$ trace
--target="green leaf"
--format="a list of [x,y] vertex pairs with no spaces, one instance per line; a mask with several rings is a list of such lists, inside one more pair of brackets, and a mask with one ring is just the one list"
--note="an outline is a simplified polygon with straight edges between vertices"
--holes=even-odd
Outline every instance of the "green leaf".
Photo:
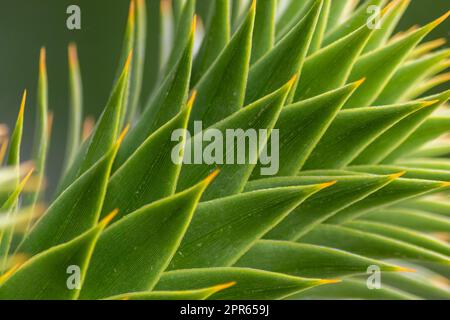
[[450,49],[443,50],[430,54],[419,59],[407,62],[399,68],[392,78],[375,101],[375,104],[379,105],[393,103],[400,101],[405,101],[408,92],[423,81],[423,80],[432,75],[430,72],[432,67],[441,62],[450,56]]
[[162,85],[151,99],[136,124],[131,129],[129,133],[125,138],[122,146],[118,153],[113,169],[113,171],[117,170],[139,147],[151,134],[174,117],[180,110],[187,98],[188,94],[192,62],[192,54],[194,39],[194,24],[192,25],[189,41],[182,56]]
[[257,61],[273,48],[275,40],[275,19],[277,0],[263,0],[258,2],[257,1],[255,23],[253,35],[253,39],[251,61],[251,65]]
[[150,204],[130,214],[114,224],[102,234],[96,246],[80,297],[84,299],[98,299],[130,292],[152,290],[161,274],[165,270],[176,251],[188,227],[202,193],[217,173],[216,171],[206,179],[190,189],[183,192]]
[[405,157],[425,144],[449,132],[450,130],[450,116],[442,115],[430,116],[406,141],[405,141],[388,155],[381,163],[390,163],[395,162],[396,159],[403,157]]
[[369,51],[375,50],[380,47],[385,46],[392,34],[396,28],[398,23],[402,17],[408,7],[411,0],[401,0],[399,1],[393,1],[388,4],[383,10],[381,14],[379,29],[376,29],[368,42],[364,49],[364,53],[371,52]]
[[[299,81],[294,99],[294,101],[298,101],[306,99],[343,86],[350,74],[352,68],[368,39],[373,31],[365,26],[363,26],[345,37],[333,43],[310,56],[305,61]],[[327,76],[327,81],[323,81],[323,77],[317,76],[322,74]]]
[[[340,109],[353,92],[356,90],[360,83],[358,82],[344,87],[318,96],[310,99],[301,101],[283,108],[280,115],[275,128],[279,130],[279,167],[278,176],[286,176],[295,175],[302,167],[309,155],[325,133]],[[261,165],[259,162],[252,174],[252,178],[260,177],[260,169]]]
[[323,0],[317,0],[314,4],[306,16],[267,54],[251,67],[249,74],[247,87],[246,91],[245,102],[247,104],[251,103],[275,90],[284,84],[293,76],[299,73],[303,64],[306,55],[322,8]]
[[13,133],[12,133],[9,145],[8,157],[6,162],[8,166],[18,166],[20,163],[20,153],[22,138],[23,131],[24,111],[26,101],[27,93],[26,89],[23,94],[19,113],[16,122]]
[[102,206],[113,160],[121,143],[121,139],[119,139],[109,152],[90,169],[81,176],[58,197],[51,205],[46,212],[24,239],[17,251],[29,255],[35,255],[52,247],[71,240],[97,224]]
[[442,216],[435,214],[417,210],[405,209],[385,209],[364,215],[361,219],[376,222],[386,223],[395,226],[406,228],[420,232],[433,233],[448,233],[450,229],[450,222],[448,217]]
[[144,81],[143,86],[149,93],[153,91],[158,82],[162,58],[163,25],[162,10],[163,2],[157,1],[147,1],[147,13],[148,17],[147,22],[147,40],[146,57],[144,67]]
[[432,199],[422,199],[411,201],[407,201],[399,204],[398,207],[405,208],[434,213],[438,215],[442,215],[450,218],[450,203],[444,202],[442,200],[430,198]]
[[299,240],[302,243],[307,243],[316,245],[332,247],[356,254],[378,259],[392,259],[396,258],[417,261],[425,261],[438,263],[446,265],[450,265],[450,258],[432,251],[400,241],[367,232],[358,231],[344,227],[332,225],[320,225]]
[[324,44],[328,45],[346,36],[362,26],[367,26],[367,22],[371,19],[368,19],[374,14],[368,10],[371,6],[381,7],[388,1],[384,0],[369,0],[362,5],[346,20],[336,25],[336,27],[330,30],[327,34],[324,40]]
[[[357,220],[359,221],[354,221],[344,224],[344,226],[355,230],[366,231],[370,233],[375,234],[402,241],[428,250],[433,251],[446,256],[450,256],[450,246],[446,243],[420,233],[408,229],[390,225],[386,223],[381,223]],[[446,224],[449,228],[446,230],[450,230],[450,221]]]
[[343,281],[332,286],[320,287],[316,287],[306,291],[288,297],[289,300],[327,300],[331,299],[348,300],[418,300],[421,298],[384,284],[384,274],[382,275],[383,282],[381,289],[369,290],[367,286],[367,280],[351,279],[344,279]]
[[411,179],[397,179],[385,187],[370,195],[364,199],[346,208],[327,220],[327,223],[343,223],[356,218],[364,214],[399,202],[408,199],[426,194],[432,191],[435,191],[445,187],[445,183],[434,181]]
[[332,0],[324,0],[323,5],[315,31],[309,48],[308,55],[314,54],[315,52],[319,50],[322,46],[323,39],[325,34]]
[[[145,0],[136,0],[135,11],[135,29],[133,43],[134,51],[130,76],[129,95],[129,104],[127,107],[126,121],[130,122],[134,121],[136,114],[139,110],[138,110],[141,94],[144,71],[144,64],[146,52],[147,28],[147,12]],[[130,51],[128,50],[125,54],[126,54]]]
[[0,285],[0,299],[19,300],[45,300],[68,299],[77,299],[80,289],[69,289],[68,285],[70,280],[71,271],[70,267],[78,267],[80,271],[80,283],[83,282],[95,244],[100,233],[109,221],[110,216],[97,226],[89,230],[83,234],[69,242],[54,247],[32,258],[26,262],[16,271],[5,279]]
[[58,188],[57,197],[78,178],[90,168],[112,148],[114,144],[120,129],[120,122],[122,111],[124,104],[124,97],[129,80],[129,68],[131,61],[131,52],[122,74],[114,88],[110,98],[93,131],[89,138],[82,145],[73,163],[62,180]]
[[352,165],[365,164],[378,164],[407,139],[435,110],[448,100],[450,96],[450,90],[438,95],[425,98],[428,102],[423,109],[416,112],[408,116],[397,123],[381,135],[374,141],[361,153],[352,161]]
[[[250,176],[260,153],[259,147],[264,146],[269,137],[260,137],[260,141],[257,142],[258,146],[252,146],[249,142],[249,152],[244,152],[245,161],[238,161],[237,153],[239,152],[235,141],[239,142],[246,138],[246,130],[253,130],[257,133],[261,130],[266,130],[270,132],[275,124],[288,93],[291,89],[294,79],[275,92],[268,96],[244,108],[220,122],[216,123],[212,128],[218,130],[222,133],[222,137],[229,137],[218,146],[216,153],[222,154],[224,159],[219,162],[226,162],[221,167],[221,173],[218,177],[208,189],[202,199],[205,201],[234,194],[241,192]],[[177,190],[184,190],[204,177],[217,165],[208,163],[196,164],[192,159],[194,156],[203,155],[197,148],[210,144],[203,142],[203,131],[197,134],[197,131],[194,131],[195,136],[187,141],[185,149],[185,160],[180,175]],[[233,134],[226,134],[230,130],[235,130]]]
[[450,169],[450,161],[444,158],[414,158],[410,160],[407,159],[403,159],[396,162],[398,165],[411,168],[428,169],[436,170],[449,171]]
[[229,0],[218,0],[216,1],[211,1],[212,11],[209,17],[207,30],[201,46],[194,62],[191,80],[191,86],[197,84],[200,79],[214,62],[230,40],[230,25]]
[[232,281],[237,284],[213,295],[209,298],[216,300],[270,300],[281,299],[285,297],[318,285],[329,283],[327,280],[308,279],[264,271],[244,268],[202,268],[200,269],[178,270],[164,273],[156,286],[155,290],[190,290],[196,288],[214,285]]
[[177,22],[175,34],[172,45],[170,53],[163,72],[164,76],[170,72],[170,68],[174,65],[179,61],[188,42],[192,32],[191,27],[193,24],[195,10],[195,6],[196,0],[186,0],[183,6],[181,13]]
[[200,204],[188,230],[179,248],[170,265],[171,270],[178,269],[203,268],[227,266],[233,265],[254,243],[286,217],[289,213],[308,197],[322,189],[323,185],[314,185],[310,186],[277,188],[245,193]]
[[341,168],[347,165],[354,159],[369,145],[378,137],[398,122],[407,116],[424,108],[424,102],[410,102],[408,103],[389,106],[360,108],[340,111],[333,122],[330,126],[305,163],[303,168],[304,170],[319,169],[336,169]]
[[[327,24],[327,33],[331,30],[335,29],[337,25],[339,25],[344,19],[346,15],[350,10],[349,9],[354,6],[357,1],[331,1],[331,5]],[[298,2],[302,3],[304,1],[291,1],[299,3]]]
[[279,17],[276,22],[276,42],[283,38],[288,32],[292,30],[297,23],[302,19],[311,8],[314,3],[314,0],[309,0],[299,1],[292,0],[288,4]]
[[[118,217],[124,216],[152,202],[169,196],[175,193],[178,176],[181,168],[181,164],[174,163],[172,157],[173,150],[180,142],[171,140],[172,134],[177,130],[182,130],[186,128],[194,97],[181,112],[165,125],[152,134],[128,159],[112,176],[109,181],[102,211],[102,215],[108,214],[112,210],[119,207],[120,211]],[[181,148],[180,153],[184,152]]]
[[348,276],[354,274],[365,274],[369,266],[374,265],[379,266],[381,271],[402,271],[403,268],[388,264],[361,256],[338,250],[331,248],[291,242],[283,241],[264,240],[258,242],[242,257],[237,262],[234,267],[244,267],[269,271],[296,276],[316,278],[319,277],[332,278]]
[[250,9],[246,18],[239,29],[214,63],[206,72],[195,87],[195,89],[198,93],[198,98],[193,108],[189,125],[189,130],[192,130],[194,121],[202,121],[205,128],[210,126],[242,108],[244,102],[245,88],[247,81],[248,72],[251,49],[251,45],[255,14],[255,8],[253,5]]
[[339,177],[291,177],[262,179],[250,182],[246,187],[246,190],[256,190],[279,187],[304,185],[309,184],[325,183],[333,180],[337,180],[336,184],[329,183],[330,187],[313,196],[308,199],[293,211],[280,223],[265,236],[266,239],[287,240],[296,240],[304,234],[336,213],[341,210],[364,198],[390,183],[397,177],[395,176],[361,176]]
[[68,131],[63,171],[64,173],[74,160],[81,143],[81,131],[83,107],[83,89],[77,49],[76,45],[73,43],[68,46],[69,81],[69,120],[67,132]]
[[120,295],[115,297],[107,298],[107,300],[164,300],[162,301],[171,300],[205,300],[216,293],[236,284],[233,282],[202,289],[198,289],[181,291],[164,291],[142,292],[138,292]]

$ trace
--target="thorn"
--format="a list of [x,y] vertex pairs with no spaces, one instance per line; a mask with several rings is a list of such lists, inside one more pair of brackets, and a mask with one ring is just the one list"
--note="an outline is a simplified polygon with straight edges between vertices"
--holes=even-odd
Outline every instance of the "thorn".
[[119,209],[114,209],[114,210],[101,220],[99,224],[102,228],[105,228],[117,215],[119,213]]
[[448,182],[443,182],[440,187],[443,188],[450,187],[450,181],[446,181]]
[[403,272],[412,273],[416,273],[417,271],[417,270],[405,267],[397,266],[393,269],[393,270],[397,272]]
[[127,124],[125,128],[123,129],[118,138],[116,142],[117,145],[121,145],[125,137],[129,130],[130,126],[130,124]]
[[421,101],[422,105],[421,107],[423,108],[431,106],[439,102],[441,100],[436,99],[438,100],[426,101],[422,101],[422,103]]
[[41,47],[40,52],[39,69],[41,74],[45,74],[46,72],[46,51],[45,47]]
[[437,26],[447,19],[450,14],[450,10],[448,11],[443,15],[430,23],[429,25],[433,27],[433,28]]
[[131,49],[128,55],[124,68],[124,72],[128,72],[130,67],[133,54],[133,49]]
[[205,178],[204,183],[205,181],[206,185],[208,185],[217,177],[220,172],[220,168],[215,169],[211,174],[210,174]]
[[193,90],[189,99],[186,105],[189,110],[191,110],[195,102],[197,95],[197,91],[195,90]]
[[27,90],[25,89],[23,93],[23,94],[20,107],[18,118],[23,118],[25,105],[26,103],[27,94]]
[[194,15],[193,18],[191,26],[191,30],[190,32],[192,36],[194,35],[196,30],[197,24],[197,15]]
[[290,80],[288,81],[286,85],[288,86],[289,90],[289,92],[292,88],[297,79],[298,75],[297,77],[297,73],[296,75],[292,76]]
[[215,293],[221,291],[222,291],[235,285],[236,285],[237,282],[233,281],[231,282],[227,282],[229,283],[222,284],[212,287],[212,288],[214,292]]
[[388,176],[390,180],[394,180],[399,178],[403,176],[408,172],[406,171],[401,171],[401,172],[393,174],[392,174]]
[[363,77],[363,78],[353,83],[354,89],[356,89],[360,86],[366,81],[366,77]]
[[333,284],[342,282],[342,280],[338,279],[322,279],[324,280],[319,280],[318,283],[320,285],[329,284]]
[[336,179],[335,181],[331,181],[326,183],[323,183],[318,185],[319,189],[320,190],[324,189],[336,184],[338,182]]

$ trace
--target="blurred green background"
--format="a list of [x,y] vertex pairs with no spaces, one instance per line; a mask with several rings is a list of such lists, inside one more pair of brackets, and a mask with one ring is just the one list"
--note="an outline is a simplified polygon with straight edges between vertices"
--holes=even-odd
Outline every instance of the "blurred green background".
[[[61,169],[66,136],[67,118],[67,44],[74,40],[78,46],[84,86],[85,114],[97,117],[107,101],[117,67],[128,10],[129,0],[0,0],[0,37],[1,41],[0,60],[0,122],[12,125],[15,121],[23,89],[28,88],[28,102],[26,107],[24,137],[24,159],[29,157],[33,135],[39,48],[44,45],[47,49],[47,60],[49,79],[49,105],[54,114],[53,132],[49,155],[49,189],[53,191],[56,179]],[[413,0],[406,14],[399,26],[399,30],[403,30],[414,24],[423,24],[441,15],[450,9],[450,0]],[[82,29],[70,31],[66,27],[66,8],[72,4],[80,5],[82,13]],[[448,20],[433,32],[429,39],[441,37],[450,38],[450,21]],[[148,85],[148,73],[144,85],[144,93]],[[148,9],[151,10],[150,2],[160,0],[147,0]],[[150,20],[148,27],[152,27]]]

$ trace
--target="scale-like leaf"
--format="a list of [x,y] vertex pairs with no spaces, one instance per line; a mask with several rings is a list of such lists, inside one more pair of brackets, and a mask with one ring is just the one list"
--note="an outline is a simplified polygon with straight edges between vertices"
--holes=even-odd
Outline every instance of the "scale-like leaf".
[[91,229],[69,242],[54,247],[32,258],[23,264],[18,270],[4,278],[0,286],[0,299],[21,300],[45,300],[68,299],[75,299],[78,297],[80,290],[76,288],[71,288],[70,276],[75,270],[79,269],[80,284],[83,283],[92,253],[99,235],[112,218],[114,213],[112,213],[97,226]]
[[52,247],[71,240],[97,224],[105,195],[112,164],[123,137],[123,134],[106,155],[80,177],[70,186],[54,201],[45,214],[36,224],[20,245],[17,251],[29,255],[35,255]]
[[[212,126],[212,128],[220,131],[223,137],[229,136],[217,146],[216,155],[220,154],[224,157],[218,161],[221,163],[226,162],[221,167],[221,173],[204,194],[203,200],[209,200],[238,193],[243,189],[256,163],[260,150],[256,150],[264,146],[268,138],[259,136],[258,146],[250,146],[248,152],[244,152],[245,161],[239,161],[238,155],[239,151],[235,142],[241,143],[246,140],[246,130],[254,130],[258,136],[259,130],[266,130],[270,133],[275,124],[287,96],[291,89],[295,79],[292,79],[280,89]],[[177,188],[177,190],[183,190],[200,180],[210,172],[217,165],[204,163],[200,164],[192,164],[198,162],[188,158],[195,158],[203,155],[202,150],[198,150],[198,148],[209,144],[202,141],[203,132],[200,132],[187,141],[185,149],[185,155],[188,155],[187,159],[191,164],[185,163],[182,168]],[[233,135],[227,134],[227,130],[235,130]],[[215,140],[216,144],[221,141]],[[217,139],[213,136],[212,140]]]
[[325,224],[318,226],[300,239],[298,242],[331,247],[343,250],[348,252],[378,259],[392,259],[396,258],[417,261],[425,261],[438,263],[448,265],[450,264],[450,258],[432,251],[397,240],[367,232],[359,231],[339,226]]
[[188,227],[198,202],[203,192],[218,173],[214,172],[206,179],[190,189],[183,192],[150,204],[130,214],[114,224],[101,235],[95,249],[80,297],[84,299],[97,299],[131,292],[152,290],[161,274],[165,270],[176,251]]
[[219,267],[233,265],[254,243],[286,217],[293,209],[310,196],[328,185],[318,185],[277,188],[245,193],[200,204],[185,236],[179,248],[170,265],[170,269],[181,269]]
[[149,137],[128,159],[112,176],[109,182],[102,211],[103,216],[115,208],[120,208],[119,218],[128,214],[152,202],[169,196],[175,193],[178,176],[181,168],[181,164],[175,163],[172,158],[173,149],[179,144],[179,141],[172,141],[172,135],[175,130],[182,130],[186,128],[195,95],[194,95],[185,107],[179,114]]
[[[450,257],[450,246],[446,243],[420,233],[404,228],[388,225],[390,224],[356,220],[345,224],[343,226],[350,228],[375,234],[398,240],[442,254]],[[450,222],[446,224],[449,228]]]
[[68,48],[69,79],[69,121],[67,132],[68,132],[67,137],[66,148],[63,171],[65,172],[72,163],[80,146],[83,108],[83,91],[80,67],[79,62],[77,48],[73,42]]
[[436,52],[416,60],[410,61],[400,67],[386,86],[375,101],[374,103],[379,105],[395,103],[401,101],[405,101],[406,96],[410,90],[420,83],[429,76],[433,75],[430,72],[431,68],[437,64],[443,61],[450,56],[450,49],[449,49]]
[[[318,96],[310,99],[301,101],[283,108],[280,115],[275,128],[279,130],[279,144],[278,148],[279,156],[279,167],[278,176],[285,176],[294,175],[299,171],[310,154],[330,125],[340,109],[349,97],[357,88],[361,82],[357,82],[336,90]],[[258,164],[252,173],[252,178],[260,177],[260,170],[261,164]]]
[[205,128],[210,126],[242,108],[244,101],[245,89],[247,81],[251,49],[252,34],[254,25],[256,1],[254,3],[248,13],[246,18],[239,29],[214,63],[203,76],[194,89],[198,92],[198,98],[193,108],[191,118],[189,124],[189,130],[193,130],[193,121],[202,121]]
[[94,130],[88,139],[82,145],[74,161],[59,185],[57,194],[58,196],[78,178],[90,168],[111,149],[114,144],[120,129],[120,121],[123,107],[125,101],[124,97],[129,80],[129,72],[131,60],[131,54],[130,52],[127,62],[121,75],[117,82],[109,100]]
[[432,233],[449,232],[450,228],[450,222],[448,217],[444,217],[436,214],[410,209],[385,209],[364,215],[362,219],[375,222],[387,223],[388,224],[422,232]]
[[256,10],[255,23],[253,35],[252,51],[251,56],[251,65],[257,61],[268,52],[272,49],[275,41],[275,20],[276,8],[277,0],[264,0],[257,2]]
[[230,39],[230,16],[229,7],[230,5],[229,0],[219,0],[215,1],[211,1],[213,10],[209,17],[207,30],[201,46],[194,62],[191,80],[191,86],[195,86],[200,79],[213,63],[228,43]]
[[342,38],[364,25],[366,26],[369,19],[373,14],[374,12],[367,9],[376,7],[378,8],[382,7],[388,0],[369,0],[362,5],[347,19],[329,31],[324,39],[324,44],[328,45]]
[[196,288],[209,286],[234,281],[236,285],[221,291],[209,297],[215,300],[246,300],[250,299],[261,300],[270,300],[281,299],[285,297],[318,285],[333,283],[337,281],[329,280],[309,279],[290,276],[282,274],[258,270],[243,268],[203,268],[199,269],[179,270],[164,273],[155,288],[157,290],[190,290]]
[[276,45],[272,50],[251,67],[249,74],[245,98],[246,104],[253,102],[265,96],[278,88],[288,81],[293,76],[299,73],[304,61],[322,8],[323,0],[318,0],[313,5],[311,9],[303,19],[281,40]]
[[424,98],[431,103],[422,109],[408,116],[394,125],[380,136],[352,161],[352,164],[376,164],[380,162],[408,138],[432,113],[444,103],[447,101],[450,96],[450,89],[445,92],[434,96]]
[[258,242],[242,257],[233,265],[236,267],[244,267],[269,271],[296,276],[316,278],[319,277],[331,278],[348,276],[355,274],[365,274],[369,266],[374,265],[378,265],[381,271],[405,271],[404,268],[396,266],[372,259],[327,247],[283,241],[264,240]]
[[450,131],[450,116],[442,115],[430,116],[406,141],[405,141],[388,155],[381,163],[390,163],[395,162],[395,160],[401,157],[405,157],[412,152],[418,149],[425,144],[441,136]]
[[[393,287],[385,285],[384,282],[381,288],[374,290],[369,290],[367,286],[367,280],[351,279],[344,279],[343,281],[332,286],[320,287],[316,287],[306,291],[288,297],[289,300],[327,300],[329,299],[350,300],[420,300],[421,298]],[[384,273],[382,277],[384,279]]]
[[194,43],[195,19],[191,29],[189,41],[182,56],[162,85],[151,99],[136,123],[125,138],[123,145],[119,151],[113,169],[114,171],[120,167],[151,134],[174,117],[180,110],[187,98],[189,87],[189,80],[191,72],[193,43]]
[[381,18],[379,22],[379,28],[375,30],[367,44],[364,49],[364,53],[369,52],[385,45],[388,41],[395,29],[397,25],[404,13],[408,7],[411,0],[397,0],[391,2],[385,7],[381,13]]
[[[305,61],[296,91],[294,101],[304,100],[334,89],[336,89],[344,85],[356,60],[363,48],[369,37],[373,31],[365,26],[363,26],[345,37],[333,43],[317,52],[313,55],[309,56]],[[317,74],[326,74],[328,80],[324,82],[322,77]]]
[[325,183],[334,179],[338,182],[308,199],[295,210],[265,236],[266,239],[289,240],[296,240],[303,234],[344,208],[364,198],[393,181],[398,175],[392,176],[366,176],[344,177],[295,177],[275,178],[256,180],[251,182],[246,186],[246,190],[259,190],[268,188]]
[[343,223],[356,218],[368,212],[376,210],[398,202],[425,194],[446,187],[446,183],[434,181],[411,179],[397,179],[385,187],[372,194],[360,201],[341,211],[327,220],[330,223]]
[[234,281],[229,283],[215,286],[203,289],[190,290],[180,291],[162,291],[144,292],[140,292],[125,294],[109,298],[106,300],[165,300],[174,300],[178,301],[183,300],[205,300],[216,293],[234,285],[235,285]]
[[[383,133],[405,117],[427,106],[428,102],[412,102],[403,104],[389,106],[360,108],[340,111],[305,163],[303,168],[304,170],[319,169],[335,169],[344,167],[360,154],[367,146]],[[362,84],[352,96],[358,92],[363,84]]]
[[447,14],[414,32],[407,36],[396,41],[386,46],[368,53],[359,58],[355,64],[349,77],[349,81],[355,81],[363,77],[367,78],[365,82],[361,87],[356,94],[353,95],[346,104],[345,108],[354,108],[367,107],[374,101],[384,88],[395,72],[411,51],[426,35],[447,18]]

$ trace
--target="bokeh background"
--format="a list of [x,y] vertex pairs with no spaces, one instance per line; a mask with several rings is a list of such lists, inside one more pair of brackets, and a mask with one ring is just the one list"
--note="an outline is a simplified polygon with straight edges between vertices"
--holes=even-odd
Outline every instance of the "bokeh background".
[[[11,125],[15,122],[23,89],[28,88],[28,101],[25,114],[24,147],[23,154],[25,159],[29,157],[33,137],[39,48],[44,45],[47,49],[47,60],[49,79],[49,106],[54,114],[53,132],[49,155],[49,194],[54,189],[62,164],[66,134],[68,108],[67,85],[67,44],[72,41],[77,42],[83,78],[85,115],[93,115],[96,119],[106,103],[114,78],[121,49],[122,39],[130,0],[0,0],[0,123]],[[414,24],[422,25],[441,15],[450,9],[450,0],[413,0],[398,29],[403,31]],[[82,13],[82,30],[67,30],[66,25],[66,8],[72,4],[80,5]],[[447,20],[427,38],[430,39],[442,37],[450,38],[450,20]],[[148,68],[144,80],[144,93],[150,85],[153,71]],[[154,10],[157,6],[151,4],[158,0],[147,0],[147,10]],[[149,29],[155,25],[149,20]]]

